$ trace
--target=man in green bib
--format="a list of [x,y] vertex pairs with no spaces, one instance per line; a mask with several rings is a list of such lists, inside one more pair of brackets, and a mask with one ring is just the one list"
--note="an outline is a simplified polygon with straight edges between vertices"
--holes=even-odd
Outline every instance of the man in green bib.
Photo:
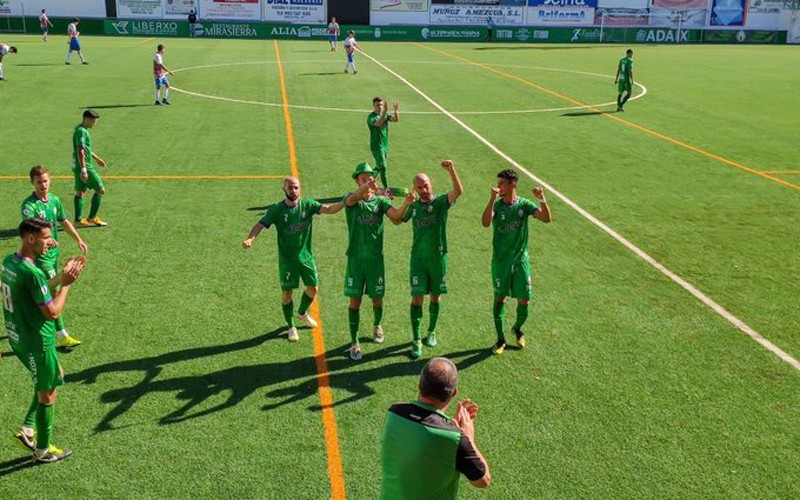
[[22,426],[13,436],[32,452],[37,462],[55,462],[71,455],[71,450],[57,448],[51,443],[57,388],[63,384],[63,370],[60,365],[55,343],[55,320],[62,314],[71,285],[81,274],[85,265],[85,257],[71,258],[59,274],[48,281],[44,272],[34,262],[56,244],[52,238],[51,225],[48,221],[37,218],[30,218],[22,221],[18,228],[22,243],[19,251],[8,255],[2,262],[1,281],[5,329],[13,352],[31,374],[34,386],[34,395]]
[[[35,191],[23,201],[21,207],[22,220],[36,217],[50,222],[52,226],[52,237],[57,243],[59,238],[57,224],[61,223],[66,232],[76,241],[80,249],[84,254],[88,251],[88,247],[77,232],[68,217],[59,197],[50,192],[51,181],[49,171],[41,165],[36,165],[29,172],[29,176]],[[37,257],[35,263],[46,275],[48,279],[56,278],[60,248],[56,245],[48,250],[45,254]],[[62,315],[55,320],[56,336],[56,346],[64,348],[73,348],[79,346],[81,342],[69,335],[66,329]]]
[[525,339],[522,328],[528,316],[530,300],[532,296],[530,264],[528,245],[528,217],[532,216],[541,221],[547,223],[551,221],[551,215],[542,187],[534,187],[532,192],[539,204],[517,195],[518,176],[514,170],[508,169],[497,174],[497,187],[492,188],[489,201],[482,216],[482,225],[486,227],[493,226],[492,278],[494,291],[493,319],[498,339],[492,349],[494,354],[501,355],[506,347],[504,332],[505,300],[508,295],[517,299],[517,317],[512,329],[516,337],[518,347],[525,348]]
[[374,318],[374,341],[381,344],[384,340],[384,334],[381,324],[383,313],[383,297],[385,293],[385,271],[383,249],[384,215],[388,216],[394,225],[402,223],[402,219],[414,199],[413,193],[408,193],[401,208],[395,209],[388,198],[376,195],[375,171],[365,162],[358,165],[352,175],[359,187],[356,191],[345,198],[345,207],[348,230],[347,265],[345,273],[344,293],[349,299],[348,317],[351,337],[350,357],[355,361],[363,359],[359,341],[360,310],[363,294],[368,295],[372,299]]
[[486,488],[492,483],[488,464],[476,446],[474,422],[478,412],[478,406],[468,399],[458,403],[455,415],[452,419],[443,413],[458,393],[456,366],[447,358],[433,358],[425,365],[420,376],[418,401],[391,405],[384,426],[381,444],[382,481],[380,499],[385,500],[448,500],[457,498],[460,477],[462,473],[476,488]]
[[437,343],[435,330],[439,315],[441,295],[447,293],[447,220],[449,211],[463,192],[463,187],[452,160],[445,160],[440,164],[448,173],[451,179],[452,189],[448,194],[434,195],[432,182],[426,174],[420,173],[415,176],[413,182],[418,198],[410,207],[403,218],[403,222],[412,221],[413,231],[409,277],[412,299],[410,309],[410,315],[412,330],[412,359],[418,359],[422,354],[421,328],[423,314],[422,309],[425,295],[430,295],[428,332],[424,343],[429,347],[435,347]]
[[[629,48],[626,52],[626,56],[619,61],[614,83],[618,86],[617,109],[618,112],[624,112],[623,108],[625,104],[631,96],[632,92],[633,78],[633,51]],[[626,93],[623,99],[623,93]]]
[[308,312],[309,308],[318,292],[318,276],[312,246],[312,217],[319,214],[334,214],[341,210],[344,204],[340,202],[332,205],[322,204],[313,199],[301,197],[300,181],[294,177],[286,177],[283,187],[285,199],[269,206],[265,215],[251,230],[248,236],[243,242],[244,249],[249,249],[255,239],[263,229],[275,226],[277,234],[279,279],[282,292],[282,311],[288,327],[288,340],[293,342],[300,339],[293,315],[293,290],[298,289],[301,278],[306,289],[302,295],[296,317],[313,329],[318,324]]

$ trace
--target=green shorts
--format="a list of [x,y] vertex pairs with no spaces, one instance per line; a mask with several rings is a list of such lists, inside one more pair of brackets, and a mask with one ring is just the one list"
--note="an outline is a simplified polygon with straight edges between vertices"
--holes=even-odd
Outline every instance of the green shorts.
[[530,299],[532,295],[530,264],[527,259],[522,261],[512,263],[499,261],[494,259],[492,261],[492,276],[494,292],[494,297],[509,297],[520,299]]
[[411,296],[423,296],[429,294],[436,295],[445,294],[448,290],[446,277],[447,271],[447,257],[446,255],[436,259],[419,259],[412,258],[410,262],[410,270],[409,277]]
[[87,168],[88,178],[86,182],[83,182],[80,177],[80,172],[79,170],[74,173],[75,180],[74,185],[76,191],[84,192],[90,189],[96,191],[104,190],[104,185],[100,176],[94,168]]
[[384,296],[385,292],[385,269],[383,257],[376,259],[362,259],[348,256],[345,275],[344,292],[345,297],[358,298],[365,294],[372,298],[380,298]]
[[48,391],[64,384],[57,353],[55,347],[51,347],[42,352],[34,353],[14,350],[14,352],[26,368],[30,371],[36,392]]
[[618,82],[618,92],[621,93],[625,92],[627,93],[631,93],[632,91],[632,84],[630,80],[624,80],[620,79]]
[[297,289],[301,278],[305,286],[316,286],[318,283],[318,275],[314,257],[307,261],[300,261],[292,262],[279,260],[279,270],[281,290],[290,290]]
[[387,167],[388,159],[387,161],[388,154],[388,150],[384,149],[371,149],[374,158],[376,163],[375,170],[379,172],[382,171],[386,171]]

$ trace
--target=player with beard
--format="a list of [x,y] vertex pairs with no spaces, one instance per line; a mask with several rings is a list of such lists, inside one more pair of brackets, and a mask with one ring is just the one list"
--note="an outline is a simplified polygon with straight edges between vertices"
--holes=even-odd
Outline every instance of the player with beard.
[[342,202],[331,204],[322,204],[313,199],[301,197],[300,181],[294,177],[287,177],[284,181],[283,189],[285,196],[284,200],[269,206],[265,215],[251,230],[248,236],[243,242],[244,249],[249,249],[262,230],[274,225],[277,231],[279,277],[282,293],[282,311],[288,327],[288,341],[298,341],[299,337],[293,314],[293,290],[298,289],[301,278],[305,287],[297,313],[297,318],[313,329],[317,324],[308,311],[318,291],[318,276],[312,246],[312,216],[319,214],[333,214],[339,212],[344,206]]

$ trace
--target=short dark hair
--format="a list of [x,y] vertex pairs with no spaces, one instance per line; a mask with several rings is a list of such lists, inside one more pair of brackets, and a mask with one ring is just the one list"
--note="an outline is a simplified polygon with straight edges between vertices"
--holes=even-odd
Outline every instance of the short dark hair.
[[497,179],[502,179],[510,183],[517,183],[518,179],[517,173],[512,169],[505,169],[497,174]]
[[10,46],[9,48],[10,52],[15,53],[15,54],[18,53],[18,48],[14,46]]
[[95,111],[91,109],[86,109],[83,113],[83,118],[92,118],[96,119],[100,117],[100,115]]
[[457,369],[453,362],[446,358],[440,357],[432,359],[425,364],[420,375],[419,388],[420,395],[424,397],[434,399],[443,403],[449,402],[456,393],[457,385]]
[[36,165],[30,169],[29,174],[30,179],[32,180],[36,177],[40,176],[44,174],[49,174],[49,170],[45,167],[41,165]]
[[77,18],[73,18],[72,21],[73,23],[78,22],[79,22],[81,21]]
[[372,101],[373,104],[383,101],[384,100],[380,97],[374,97]]
[[628,49],[626,52],[627,55],[631,55],[633,54],[633,50],[632,49]]
[[157,46],[157,50],[160,51],[164,49],[164,45],[163,44],[160,44]]
[[22,221],[19,226],[19,236],[22,238],[29,234],[34,234],[38,235],[43,229],[53,227],[52,223],[43,219],[34,217],[35,218],[29,218]]

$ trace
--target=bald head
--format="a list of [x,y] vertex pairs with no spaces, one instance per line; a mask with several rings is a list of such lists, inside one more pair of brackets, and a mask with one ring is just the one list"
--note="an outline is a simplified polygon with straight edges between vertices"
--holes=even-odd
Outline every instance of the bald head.
[[300,194],[300,181],[295,177],[289,176],[284,179],[284,184],[283,189],[286,197],[289,201],[294,202],[299,198]]
[[425,173],[419,173],[415,175],[413,181],[414,189],[417,194],[420,198],[422,202],[428,202],[432,198],[433,194],[432,184],[430,179]]
[[440,357],[432,359],[425,364],[420,376],[419,387],[420,395],[426,398],[430,398],[445,404],[449,402],[456,394],[458,376],[456,367],[453,362],[446,358]]

